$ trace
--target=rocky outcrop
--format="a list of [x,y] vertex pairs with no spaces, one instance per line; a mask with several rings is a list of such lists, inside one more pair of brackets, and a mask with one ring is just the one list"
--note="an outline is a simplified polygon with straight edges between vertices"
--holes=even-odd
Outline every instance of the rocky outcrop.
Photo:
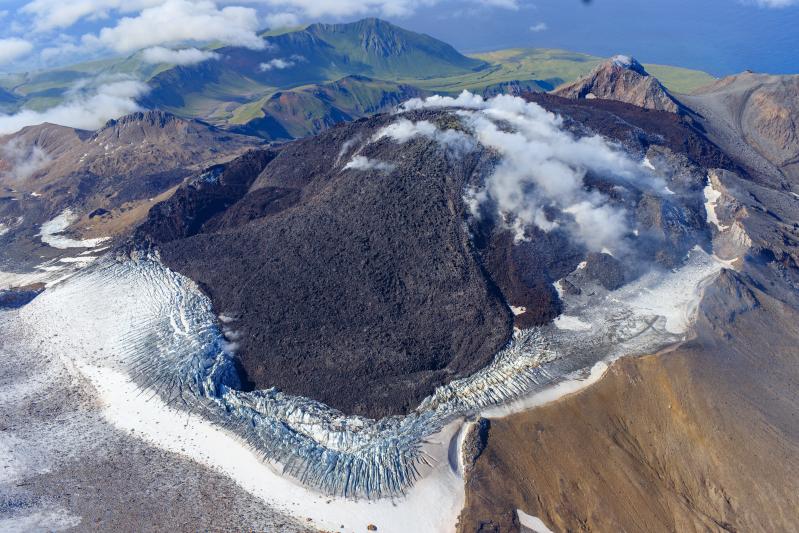
[[88,237],[106,237],[126,234],[144,219],[149,208],[167,195],[188,176],[210,165],[227,161],[250,149],[264,144],[258,139],[229,133],[199,121],[183,119],[161,111],[144,111],[113,120],[94,133],[50,124],[27,127],[14,134],[0,138],[0,190],[7,190],[10,201],[0,203],[0,223],[14,229],[0,237],[15,244],[4,247],[0,256],[0,262],[13,256],[20,260],[36,260],[49,250],[35,251],[39,226],[68,208],[79,217],[69,230]]
[[759,174],[762,180],[782,179],[789,182],[793,192],[799,191],[799,103],[796,96],[799,91],[799,76],[776,76],[748,72],[724,78],[685,97],[684,101],[701,115],[703,124],[715,142]]
[[555,89],[554,94],[567,98],[580,99],[602,99],[615,100],[632,104],[644,108],[677,113],[684,108],[657,79],[649,74],[636,59],[625,56],[616,56],[596,67],[589,75],[565,86]]

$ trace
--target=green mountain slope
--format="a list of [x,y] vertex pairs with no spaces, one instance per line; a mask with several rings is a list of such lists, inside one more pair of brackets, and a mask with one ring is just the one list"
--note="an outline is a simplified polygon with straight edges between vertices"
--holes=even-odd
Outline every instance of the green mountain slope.
[[281,140],[303,137],[316,134],[338,123],[389,110],[400,103],[414,97],[422,96],[422,92],[415,87],[361,76],[348,76],[332,83],[306,86],[275,93],[265,100],[255,116],[234,129],[238,132],[255,135],[272,140]]
[[[142,103],[147,107],[160,108],[186,118],[200,118],[220,126],[248,127],[271,139],[306,135],[346,117],[353,118],[387,108],[379,103],[411,92],[455,94],[467,90],[488,96],[504,92],[548,91],[590,72],[603,58],[555,49],[510,49],[465,56],[446,43],[374,18],[346,24],[317,24],[260,34],[267,44],[263,51],[217,45],[209,46],[219,57],[191,66],[145,63],[139,53],[123,58],[104,59],[45,71],[0,76],[0,111],[8,113],[24,106],[38,111],[62,102],[77,84],[95,85],[112,76],[127,76],[146,81],[152,88]],[[645,68],[673,92],[689,92],[714,80],[704,72],[667,66],[646,64]]]
[[462,55],[449,45],[425,35],[418,34],[377,19],[367,19],[347,24],[313,24],[304,28],[274,35],[264,34],[267,48],[259,51],[232,47],[215,49],[221,58],[193,66],[170,68],[154,76],[150,81],[152,88],[148,102],[176,113],[198,116],[218,122],[227,121],[249,113],[236,109],[241,105],[263,100],[276,91],[311,84],[320,84],[351,75],[357,75],[393,81],[404,79],[414,80],[435,75],[464,75],[486,66],[484,62]]

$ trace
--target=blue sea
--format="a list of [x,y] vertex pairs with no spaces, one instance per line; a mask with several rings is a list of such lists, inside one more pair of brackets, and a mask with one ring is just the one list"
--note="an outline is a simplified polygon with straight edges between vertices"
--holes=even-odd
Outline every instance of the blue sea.
[[416,16],[391,20],[412,30],[424,32],[446,41],[462,51],[479,51],[512,47],[533,47],[560,48],[603,56],[618,54],[632,55],[643,62],[677,65],[704,70],[718,76],[749,70],[773,73],[799,73],[799,2],[784,8],[760,7],[756,0],[640,0],[536,0],[525,3],[517,10],[476,7],[468,2],[444,2],[418,11]]

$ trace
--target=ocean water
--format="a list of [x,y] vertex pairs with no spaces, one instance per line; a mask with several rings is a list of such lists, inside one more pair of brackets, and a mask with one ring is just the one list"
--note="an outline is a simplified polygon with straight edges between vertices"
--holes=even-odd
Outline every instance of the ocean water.
[[[399,24],[444,40],[463,51],[479,51],[512,47],[560,48],[603,56],[618,54],[632,55],[643,62],[669,64],[704,70],[718,76],[749,70],[774,73],[799,73],[799,3],[785,8],[760,7],[755,0],[538,0],[533,3],[523,0],[518,10],[472,7],[463,2],[444,2],[417,12],[416,16],[392,20]],[[531,31],[537,25],[540,31]]]

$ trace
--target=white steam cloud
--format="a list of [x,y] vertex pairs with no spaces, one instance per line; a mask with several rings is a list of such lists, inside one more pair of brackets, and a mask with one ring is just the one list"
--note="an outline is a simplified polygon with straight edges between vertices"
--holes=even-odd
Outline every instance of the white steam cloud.
[[404,143],[417,136],[425,137],[435,141],[457,154],[465,153],[475,148],[475,141],[471,136],[463,132],[451,129],[441,130],[434,124],[426,120],[414,122],[404,118],[381,129],[375,136],[373,140],[377,140],[386,137],[400,143]]
[[0,135],[13,133],[27,126],[42,124],[47,122],[69,127],[92,130],[97,129],[110,120],[142,109],[135,100],[149,91],[147,85],[141,82],[132,80],[125,80],[111,82],[101,85],[93,92],[76,92],[63,103],[43,111],[24,109],[12,115],[0,115]]
[[[457,98],[436,96],[425,99],[413,99],[401,106],[400,110],[454,107],[476,142],[495,151],[502,159],[487,179],[483,189],[467,191],[465,201],[477,217],[485,206],[495,206],[501,219],[515,232],[518,239],[524,239],[526,227],[535,226],[547,232],[562,226],[591,251],[623,251],[623,240],[628,231],[627,215],[622,208],[611,204],[608,197],[586,187],[584,179],[588,172],[594,172],[621,182],[634,183],[637,187],[661,191],[665,189],[664,183],[626,155],[621,149],[599,136],[577,137],[564,129],[562,119],[538,105],[513,96],[501,95],[488,100],[465,91]],[[423,135],[440,141],[448,135],[426,121],[414,123],[406,119],[401,119],[380,133],[402,143],[415,135]]]
[[370,159],[364,156],[357,155],[345,165],[344,169],[351,169],[364,171],[369,170],[375,170],[388,173],[394,170],[395,165],[387,162]]
[[142,60],[147,63],[154,64],[165,63],[184,66],[197,64],[208,60],[220,58],[219,54],[210,51],[197,49],[198,48],[172,49],[159,46],[146,49],[142,52]]
[[34,144],[29,145],[25,144],[21,139],[12,139],[12,140],[0,147],[0,160],[4,161],[10,169],[2,173],[2,177],[8,177],[12,179],[24,180],[30,177],[49,163],[51,159],[47,153],[40,147]]

